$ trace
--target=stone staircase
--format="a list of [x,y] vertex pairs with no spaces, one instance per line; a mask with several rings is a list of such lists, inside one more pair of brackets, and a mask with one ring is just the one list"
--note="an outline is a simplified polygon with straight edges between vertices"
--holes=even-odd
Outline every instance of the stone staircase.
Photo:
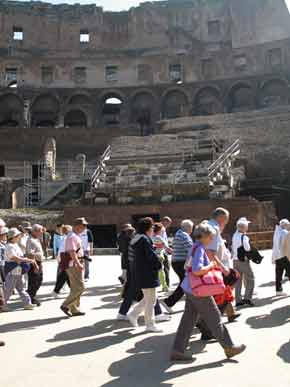
[[222,158],[224,147],[222,142],[215,139],[211,130],[203,130],[201,131],[188,131],[176,134],[170,134],[154,135],[146,137],[123,137],[117,138],[111,143],[110,152],[104,152],[105,157],[101,160],[92,179],[91,192],[86,194],[86,199],[95,204],[118,204],[149,203],[160,202],[165,203],[175,201],[209,198],[213,189],[218,188],[214,196],[220,196],[233,191],[232,158],[238,147],[238,143],[226,150],[226,154]]

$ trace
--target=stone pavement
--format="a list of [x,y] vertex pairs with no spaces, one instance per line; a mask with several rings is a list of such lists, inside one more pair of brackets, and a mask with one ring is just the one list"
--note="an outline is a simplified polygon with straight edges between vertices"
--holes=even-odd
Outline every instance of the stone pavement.
[[12,312],[0,315],[0,337],[7,342],[7,346],[0,349],[0,387],[170,387],[207,386],[224,387],[290,387],[290,298],[274,298],[273,271],[268,252],[266,261],[260,266],[254,266],[257,277],[257,307],[243,310],[242,315],[238,322],[228,326],[235,342],[248,344],[248,350],[236,360],[226,361],[223,352],[217,343],[205,345],[199,341],[199,335],[192,336],[192,350],[196,359],[192,364],[170,364],[168,356],[176,328],[180,320],[183,303],[178,305],[171,321],[160,324],[165,329],[163,334],[145,334],[142,328],[136,331],[125,322],[116,322],[114,319],[117,313],[120,291],[116,278],[119,273],[119,258],[115,256],[95,257],[91,277],[86,294],[83,298],[83,307],[87,312],[87,316],[68,319],[58,310],[62,301],[49,298],[55,276],[56,262],[45,263],[45,282],[41,292],[42,306],[33,311],[22,311],[16,297]]

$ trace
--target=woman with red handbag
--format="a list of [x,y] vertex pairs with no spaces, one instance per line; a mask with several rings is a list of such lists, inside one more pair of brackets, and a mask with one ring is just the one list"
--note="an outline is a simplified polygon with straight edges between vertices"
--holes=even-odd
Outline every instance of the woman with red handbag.
[[200,316],[204,321],[214,336],[219,342],[223,348],[227,358],[231,358],[243,352],[247,348],[243,345],[239,346],[234,345],[227,329],[222,322],[220,313],[213,297],[214,293],[223,295],[225,287],[222,279],[220,279],[219,271],[216,262],[210,262],[206,252],[206,248],[212,240],[215,234],[213,227],[206,222],[203,222],[195,228],[194,235],[196,242],[193,248],[193,252],[186,265],[186,276],[182,284],[182,287],[186,295],[186,301],[185,310],[180,323],[176,336],[171,355],[171,361],[185,361],[192,360],[192,356],[185,353],[192,331],[193,326],[195,326]]

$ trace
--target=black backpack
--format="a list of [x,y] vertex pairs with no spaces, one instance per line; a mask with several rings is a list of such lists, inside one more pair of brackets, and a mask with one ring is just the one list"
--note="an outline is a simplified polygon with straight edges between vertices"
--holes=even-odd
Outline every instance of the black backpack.
[[245,260],[246,258],[251,261],[252,261],[257,264],[260,264],[262,261],[264,257],[260,255],[259,251],[253,246],[251,244],[251,249],[250,251],[246,251],[244,247],[244,236],[243,234],[241,238],[242,242],[242,245],[238,248],[237,252],[238,258],[241,262],[245,262]]

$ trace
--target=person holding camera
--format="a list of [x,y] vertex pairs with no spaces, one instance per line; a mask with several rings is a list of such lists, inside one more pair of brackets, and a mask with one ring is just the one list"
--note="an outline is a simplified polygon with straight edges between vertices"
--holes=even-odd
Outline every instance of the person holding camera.
[[[237,229],[233,236],[232,241],[232,251],[234,262],[234,268],[240,275],[240,277],[236,283],[235,288],[236,306],[254,306],[252,299],[254,291],[255,279],[251,264],[249,260],[246,256],[242,257],[239,253],[239,250],[242,246],[245,252],[250,252],[251,250],[250,240],[247,234],[248,229],[250,222],[247,218],[243,217],[238,220],[236,225]],[[243,299],[241,294],[243,282],[245,287],[245,294]]]

